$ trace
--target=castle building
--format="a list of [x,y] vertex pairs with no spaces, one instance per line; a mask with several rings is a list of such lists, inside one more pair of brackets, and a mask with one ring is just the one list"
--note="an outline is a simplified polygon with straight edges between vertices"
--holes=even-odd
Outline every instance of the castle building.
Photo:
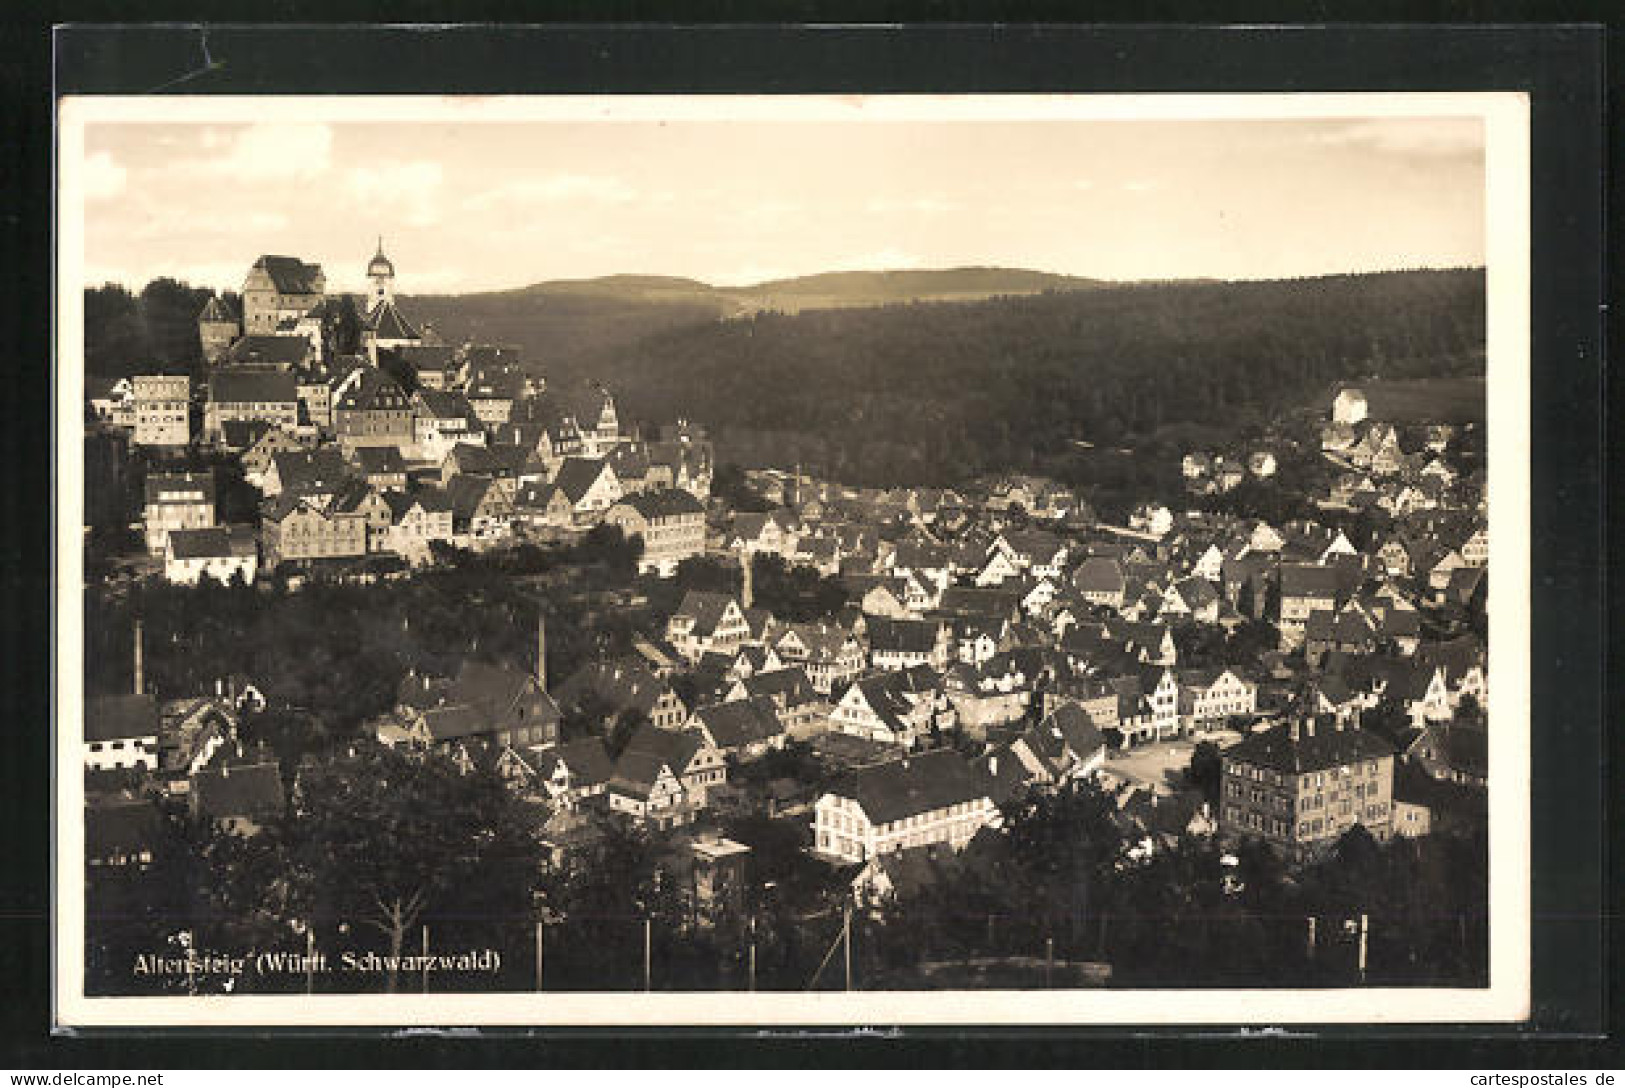
[[211,296],[198,317],[199,336],[205,360],[211,364],[218,364],[242,331],[237,317],[223,300],[216,296]]
[[320,266],[287,256],[263,255],[254,263],[245,280],[242,291],[243,323],[245,333],[268,335],[276,333],[285,321],[296,323],[324,300],[326,285],[325,276]]

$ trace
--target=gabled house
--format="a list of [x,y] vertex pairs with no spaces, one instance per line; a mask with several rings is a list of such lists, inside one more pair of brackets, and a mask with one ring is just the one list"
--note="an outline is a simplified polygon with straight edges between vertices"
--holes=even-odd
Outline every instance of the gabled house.
[[611,718],[629,710],[641,715],[656,728],[668,730],[680,729],[689,716],[689,710],[668,683],[639,661],[629,659],[591,662],[583,666],[556,689],[555,694],[559,705],[569,712],[576,712],[592,704]]
[[685,595],[677,610],[668,618],[666,629],[666,640],[690,662],[697,662],[706,652],[732,652],[750,639],[750,629],[743,610],[736,598],[728,594],[690,590]]
[[607,462],[599,459],[571,457],[564,460],[552,482],[569,501],[577,524],[587,524],[596,521],[622,497],[622,490]]
[[826,694],[859,675],[864,669],[866,656],[863,646],[852,632],[838,625],[799,623],[787,625],[773,636],[772,647],[785,664],[803,667],[815,690]]
[[958,753],[948,748],[858,768],[831,786],[816,802],[814,825],[815,850],[838,863],[860,862],[915,846],[942,844],[960,850],[984,827],[998,822],[998,811],[990,796],[990,781]]
[[614,772],[614,767],[601,737],[593,736],[578,739],[564,744],[534,747],[525,750],[525,761],[533,770],[536,782],[554,804],[566,808],[573,808],[588,798],[605,794]]
[[672,577],[683,560],[703,554],[705,546],[705,507],[691,493],[677,489],[645,490],[621,499],[604,512],[604,522],[619,527],[627,538],[641,538],[644,547],[638,563],[640,573],[655,573],[662,577]]
[[709,744],[724,755],[744,760],[752,760],[784,746],[787,736],[773,700],[765,695],[698,707],[689,718],[685,728],[701,733]]
[[216,521],[216,487],[213,472],[183,473],[165,473],[149,472],[144,482],[145,502],[143,512],[146,543],[149,554],[164,555],[170,531],[213,528]]
[[453,476],[445,489],[452,516],[453,540],[461,546],[475,548],[488,547],[510,537],[515,513],[514,506],[507,493],[497,480],[484,476],[460,476]]
[[872,666],[883,671],[894,671],[920,665],[926,665],[939,671],[948,665],[951,646],[950,628],[946,623],[934,620],[895,619],[873,616],[868,620],[867,635]]
[[84,700],[83,753],[86,770],[94,771],[133,769],[157,770],[159,761],[160,716],[156,699],[150,693],[91,697]]
[[392,491],[382,495],[389,509],[390,522],[381,542],[381,550],[394,553],[414,564],[427,563],[432,557],[431,544],[436,541],[449,543],[454,535],[452,507],[446,493],[436,488],[423,488],[414,492]]
[[239,577],[249,586],[254,582],[258,567],[258,545],[254,526],[243,525],[193,529],[174,529],[169,532],[165,552],[164,579],[173,584],[195,585],[203,576],[223,585]]
[[734,681],[723,695],[723,702],[762,698],[770,701],[786,734],[793,738],[802,738],[822,730],[826,724],[830,708],[813,687],[804,670],[798,667],[782,667],[757,672]]

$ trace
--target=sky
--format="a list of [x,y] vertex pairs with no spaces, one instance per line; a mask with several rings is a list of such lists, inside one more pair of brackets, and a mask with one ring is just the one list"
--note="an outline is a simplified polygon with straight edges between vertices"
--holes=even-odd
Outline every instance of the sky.
[[87,283],[121,282],[135,289],[158,275],[234,291],[259,254],[288,254],[324,265],[330,290],[359,290],[380,235],[405,294],[458,293],[620,273],[674,275],[729,286],[826,271],[998,265],[1117,280],[1199,277],[1249,279],[1400,268],[1482,265],[1485,259],[1484,126],[1477,118],[1375,118],[1198,120],[1095,119],[891,121],[550,120],[463,124],[410,122],[92,123],[85,128],[85,274]]

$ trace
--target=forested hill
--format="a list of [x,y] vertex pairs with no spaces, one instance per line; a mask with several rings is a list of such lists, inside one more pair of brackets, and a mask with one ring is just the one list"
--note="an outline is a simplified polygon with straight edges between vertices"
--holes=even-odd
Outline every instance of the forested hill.
[[430,321],[448,341],[475,340],[519,345],[528,359],[552,380],[574,380],[580,359],[599,351],[613,350],[651,334],[677,328],[688,328],[766,310],[791,313],[812,309],[870,307],[918,301],[958,301],[1053,291],[1090,290],[1104,285],[1102,281],[1021,269],[971,267],[950,269],[828,273],[725,288],[686,278],[639,275],[617,275],[590,279],[547,281],[516,290],[456,295],[402,297],[402,308],[417,320]]
[[853,483],[950,482],[983,472],[1047,467],[1081,443],[1121,445],[1182,423],[1233,430],[1294,404],[1338,379],[1453,375],[1483,372],[1484,286],[1482,269],[1383,273],[1263,282],[1146,284],[975,301],[757,315],[658,332],[583,360],[591,374],[614,387],[632,416],[648,420],[691,419],[708,425],[730,456],[750,464],[807,465]]

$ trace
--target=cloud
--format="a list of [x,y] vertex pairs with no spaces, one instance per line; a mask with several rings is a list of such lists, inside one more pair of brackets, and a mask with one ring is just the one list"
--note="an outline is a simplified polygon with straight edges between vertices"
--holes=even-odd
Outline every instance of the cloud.
[[1387,118],[1344,122],[1313,137],[1316,143],[1362,149],[1387,154],[1408,156],[1449,157],[1483,153],[1485,146],[1485,126],[1480,118]]
[[[206,161],[212,172],[225,174],[244,181],[313,178],[327,170],[331,161],[333,134],[329,126],[322,124],[294,123],[262,123],[244,128],[232,136],[223,154]],[[204,144],[209,147],[210,139],[206,129]]]
[[344,177],[344,190],[364,211],[407,226],[424,227],[435,225],[440,219],[440,192],[445,173],[440,163],[424,160],[395,162],[382,162],[346,170]]
[[109,199],[123,192],[128,175],[128,170],[116,162],[110,153],[103,151],[90,154],[83,160],[81,173],[83,189],[86,198],[92,200]]
[[545,176],[520,178],[490,187],[468,198],[464,205],[471,210],[519,209],[530,205],[575,202],[618,204],[630,202],[638,196],[637,189],[617,177],[567,173],[559,173]]
[[1078,179],[1073,182],[1073,188],[1082,191],[1087,191],[1093,189],[1095,182],[1091,179]]
[[263,209],[238,209],[231,207],[212,209],[161,203],[145,209],[131,230],[130,237],[136,240],[168,239],[177,237],[200,236],[232,237],[245,234],[262,235],[282,232],[288,229],[291,220],[285,213]]
[[868,211],[881,214],[906,213],[929,215],[943,214],[961,209],[962,204],[936,195],[928,195],[914,198],[876,198],[869,201],[866,206]]

